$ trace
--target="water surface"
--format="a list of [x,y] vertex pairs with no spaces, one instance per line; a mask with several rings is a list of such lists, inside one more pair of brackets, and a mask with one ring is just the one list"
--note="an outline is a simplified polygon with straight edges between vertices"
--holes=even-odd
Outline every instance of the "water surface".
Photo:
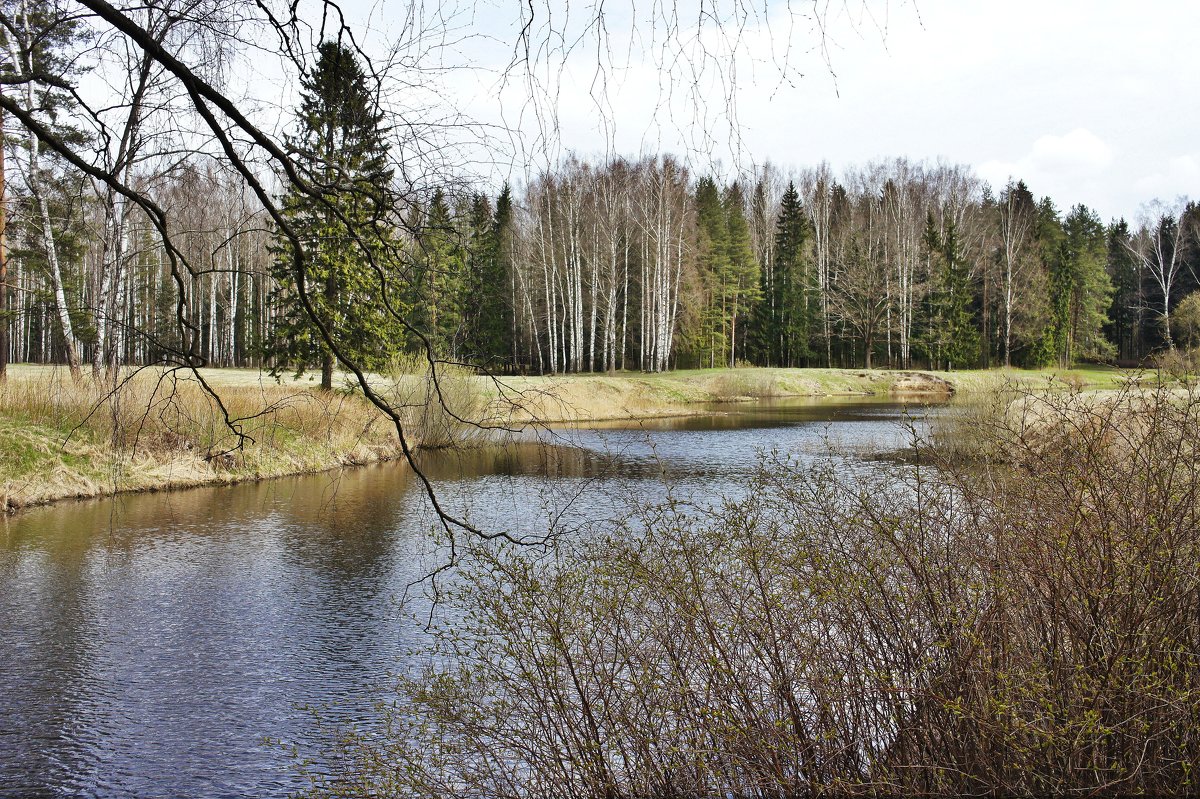
[[[409,652],[422,630],[400,606],[407,589],[443,559],[429,532],[433,519],[413,474],[400,465],[383,465],[311,477],[61,504],[0,520],[0,797],[283,797],[302,787],[294,754],[318,756],[326,735],[309,708],[320,707],[333,721],[369,723],[375,702],[386,698],[389,676],[413,665]],[[483,528],[531,536],[615,515],[634,496],[653,499],[666,489],[707,502],[737,491],[768,449],[814,456],[834,447],[868,454],[905,445],[907,420],[922,413],[891,403],[857,399],[833,402],[793,400],[714,408],[720,415],[557,428],[490,451],[424,455],[422,463],[448,507]]]

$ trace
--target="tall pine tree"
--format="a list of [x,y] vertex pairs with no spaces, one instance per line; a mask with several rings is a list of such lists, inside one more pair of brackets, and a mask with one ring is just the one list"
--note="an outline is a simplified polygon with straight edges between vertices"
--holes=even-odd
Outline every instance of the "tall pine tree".
[[[300,243],[300,253],[289,238],[281,236],[275,248],[274,272],[279,284],[273,301],[280,315],[266,354],[274,360],[274,373],[291,366],[298,374],[319,362],[322,388],[331,389],[335,357],[319,333],[322,326],[344,354],[365,368],[383,368],[403,346],[402,326],[396,316],[404,314],[396,266],[398,252],[386,220],[394,203],[382,118],[354,52],[338,41],[320,43],[316,65],[302,81],[301,100],[297,115],[297,131],[290,143],[309,191],[292,187],[283,200],[284,216]],[[312,314],[302,306],[306,298]]]
[[804,260],[804,246],[808,237],[808,224],[794,183],[790,182],[782,197],[774,233],[774,257],[771,270],[763,269],[760,281],[760,300],[755,308],[748,337],[752,345],[751,354],[756,363],[769,366],[796,366],[807,362],[812,353],[811,340],[817,321],[816,314],[818,309],[814,273]]
[[812,354],[811,343],[818,321],[815,273],[805,258],[805,246],[809,233],[808,222],[794,184],[790,182],[783,196],[776,228],[776,271],[777,275],[780,331],[780,365],[792,367],[807,363]]
[[728,291],[728,230],[719,190],[712,178],[704,177],[699,180],[696,190],[697,236],[697,258],[703,294],[695,347],[701,358],[701,363],[711,367],[722,361],[728,342],[724,314]]
[[927,327],[920,343],[928,356],[932,366],[953,369],[976,367],[980,354],[979,328],[972,309],[973,295],[970,284],[970,274],[962,249],[956,226],[952,221],[947,223],[944,231],[938,231],[932,212],[929,212],[923,239],[934,277],[935,289],[926,300]]
[[722,277],[723,316],[729,332],[729,350],[727,364],[731,367],[736,366],[738,341],[738,322],[743,315],[748,315],[760,298],[760,268],[753,252],[749,225],[745,213],[745,196],[739,183],[735,182],[726,190],[723,204],[727,234],[725,244],[726,248],[725,273]]
[[419,329],[424,333],[436,356],[457,360],[462,354],[460,346],[465,333],[464,304],[467,252],[444,192],[438,188],[425,211],[417,234],[413,258],[416,266],[413,284],[415,290],[413,315]]
[[1078,359],[1093,361],[1110,360],[1115,354],[1115,347],[1104,337],[1103,328],[1108,322],[1107,312],[1113,295],[1113,286],[1107,272],[1107,239],[1105,229],[1098,216],[1084,205],[1075,205],[1062,224],[1064,234],[1059,254],[1061,279],[1066,281],[1066,308],[1064,348],[1060,353],[1062,365],[1068,366]]
[[1107,271],[1114,290],[1113,298],[1109,310],[1110,323],[1105,329],[1105,334],[1118,350],[1118,357],[1127,360],[1139,359],[1144,353],[1140,347],[1141,339],[1143,300],[1141,293],[1141,277],[1136,259],[1131,251],[1131,233],[1125,220],[1121,219],[1107,227]]

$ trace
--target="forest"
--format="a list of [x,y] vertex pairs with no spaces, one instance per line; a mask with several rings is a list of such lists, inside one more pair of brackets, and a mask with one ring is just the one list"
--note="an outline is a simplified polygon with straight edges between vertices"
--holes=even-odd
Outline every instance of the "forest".
[[[1151,353],[1196,344],[1200,323],[1200,209],[1187,199],[1147,203],[1139,220],[1103,220],[1089,207],[1039,196],[1017,176],[1001,187],[989,186],[964,165],[894,158],[846,168],[765,164],[737,171],[697,168],[674,154],[587,158],[571,154],[555,167],[497,186],[478,185],[465,176],[414,180],[397,177],[382,114],[372,106],[369,80],[352,48],[326,41],[305,77],[288,140],[308,178],[328,189],[317,199],[294,189],[276,193],[287,217],[312,246],[313,307],[367,368],[382,369],[400,353],[430,348],[438,358],[501,373],[546,374],[746,365],[962,369],[1000,365],[1035,367],[1090,362],[1143,363]],[[120,139],[103,127],[103,152],[125,181],[170,210],[166,236],[152,213],[52,148],[10,116],[5,119],[6,259],[0,277],[3,301],[0,362],[63,363],[73,370],[171,362],[185,352],[195,365],[264,367],[279,373],[318,368],[329,386],[334,361],[298,297],[293,248],[240,172],[202,152],[142,157],[152,115],[138,112],[156,87],[149,71],[132,92]],[[59,26],[24,51],[10,46],[9,73],[25,58],[31,68],[54,69],[64,43],[81,34]],[[25,82],[26,103],[54,121],[79,116],[71,93]],[[69,142],[89,141],[86,128],[64,124],[58,134]],[[288,185],[283,176],[267,174],[263,185]]]

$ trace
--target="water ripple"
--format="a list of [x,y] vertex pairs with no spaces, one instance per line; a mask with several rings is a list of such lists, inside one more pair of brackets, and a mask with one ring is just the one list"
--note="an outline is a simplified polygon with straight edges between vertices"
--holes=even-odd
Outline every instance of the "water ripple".
[[[308,706],[340,719],[370,724],[373,708],[421,632],[398,608],[407,586],[426,571],[438,551],[428,538],[430,512],[403,467],[383,466],[330,475],[232,487],[135,496],[46,508],[0,522],[0,797],[283,797],[300,787],[291,748],[315,756],[328,741]],[[903,444],[902,409],[868,402],[832,407],[801,404],[748,407],[717,417],[654,422],[635,429],[563,429],[552,434],[559,447],[528,440],[497,451],[426,459],[446,502],[481,525],[529,534],[545,532],[547,518],[578,519],[612,515],[631,492],[651,497],[662,493],[665,475],[686,493],[714,497],[732,490],[755,468],[763,448],[818,453],[830,444],[871,450]]]

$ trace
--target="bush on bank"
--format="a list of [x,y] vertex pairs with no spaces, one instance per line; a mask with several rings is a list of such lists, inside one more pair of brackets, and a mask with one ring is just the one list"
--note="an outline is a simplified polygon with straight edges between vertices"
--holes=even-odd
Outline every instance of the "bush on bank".
[[828,794],[1191,794],[1200,757],[1200,538],[1198,534],[1200,393],[1185,389],[1127,390],[1102,399],[1077,393],[1029,397],[975,424],[981,458],[942,460],[936,450],[921,449],[906,464],[850,462],[832,455],[816,463],[769,455],[745,497],[711,511],[676,502],[645,507],[602,535],[566,542],[548,552],[498,547],[477,547],[445,602],[424,672],[405,678],[384,713],[384,734],[347,735],[335,756],[336,772],[316,781],[314,795],[514,797],[785,796]]

